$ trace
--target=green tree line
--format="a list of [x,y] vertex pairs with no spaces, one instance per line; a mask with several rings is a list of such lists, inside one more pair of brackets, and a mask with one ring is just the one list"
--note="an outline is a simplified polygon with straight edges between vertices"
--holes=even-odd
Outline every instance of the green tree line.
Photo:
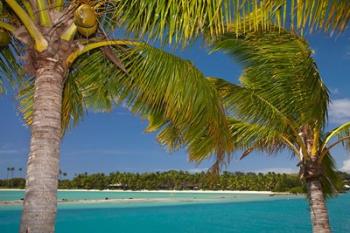
[[[115,189],[140,190],[144,189],[153,190],[195,190],[199,189],[210,190],[237,190],[260,191],[288,192],[295,193],[301,193],[305,192],[304,183],[299,179],[298,174],[282,174],[273,172],[263,173],[224,172],[218,176],[214,176],[208,172],[194,173],[171,170],[172,171],[145,173],[136,173],[114,172],[107,175],[103,173],[98,173],[92,174],[84,173],[76,175],[73,179],[61,179],[59,182],[59,188],[64,189]],[[25,182],[24,178],[0,179],[0,187],[5,188],[24,188]],[[339,172],[342,178],[342,183],[337,184],[344,190],[344,184],[348,184],[350,180],[350,174]]]

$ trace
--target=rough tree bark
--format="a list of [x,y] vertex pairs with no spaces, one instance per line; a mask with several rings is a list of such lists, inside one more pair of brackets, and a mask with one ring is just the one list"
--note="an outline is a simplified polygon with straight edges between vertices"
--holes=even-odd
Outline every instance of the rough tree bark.
[[62,95],[64,82],[65,70],[59,61],[45,57],[39,59],[36,74],[34,99],[33,120],[31,130],[32,138],[31,136],[30,152],[27,167],[26,187],[23,212],[21,222],[20,233],[53,233],[54,231],[57,203],[57,194],[61,132],[61,115]]
[[312,179],[307,182],[307,187],[309,198],[310,211],[312,223],[313,233],[329,233],[331,232],[329,223],[329,219],[328,214],[325,203],[324,195],[323,195],[321,183],[319,179]]
[[304,177],[306,181],[307,187],[307,191],[309,202],[311,219],[312,225],[313,233],[330,233],[331,231],[330,227],[328,214],[327,210],[324,196],[320,179],[322,174],[322,168],[318,162],[317,157],[311,157],[310,161],[305,162],[304,171]]

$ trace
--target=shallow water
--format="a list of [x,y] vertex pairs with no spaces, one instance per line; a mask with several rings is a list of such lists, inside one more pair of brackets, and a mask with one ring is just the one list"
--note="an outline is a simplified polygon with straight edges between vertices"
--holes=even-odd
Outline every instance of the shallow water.
[[[272,197],[269,195],[259,194],[240,194],[209,192],[204,193],[196,192],[142,192],[122,191],[118,192],[108,191],[58,191],[58,200],[66,199],[67,200],[104,200],[106,197],[110,199],[141,199],[165,199],[163,198],[171,199],[211,199],[215,200],[220,199],[229,199],[250,200],[270,198]],[[8,191],[0,190],[0,201],[5,201],[20,200],[24,195],[24,191]],[[278,195],[274,195],[273,197],[279,197]]]
[[[131,203],[124,205],[107,203],[99,204],[60,205],[57,218],[56,232],[60,233],[77,232],[91,233],[102,232],[143,233],[239,233],[273,232],[304,233],[311,233],[311,228],[307,203],[304,198],[291,198],[287,196],[270,197],[264,194],[259,200],[251,197],[245,197],[244,202],[239,202],[239,197],[231,199],[227,198],[224,202],[212,202],[212,198],[208,201],[212,203],[201,202],[196,204],[181,202],[181,198],[170,205],[156,203],[138,204]],[[333,233],[345,233],[350,232],[350,193],[338,196],[328,202]],[[0,233],[17,232],[20,216],[20,207],[2,208],[0,210]],[[152,194],[159,198],[169,194]],[[144,193],[136,193],[137,197],[141,198]]]

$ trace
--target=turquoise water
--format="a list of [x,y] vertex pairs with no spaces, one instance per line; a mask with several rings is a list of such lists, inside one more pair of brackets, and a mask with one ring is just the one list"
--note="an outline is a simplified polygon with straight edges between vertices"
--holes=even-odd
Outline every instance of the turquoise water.
[[[287,196],[279,197],[271,197],[265,196],[258,200],[254,197],[249,201],[247,197],[244,202],[238,202],[238,196],[233,203],[228,199],[224,202],[217,202],[192,204],[184,204],[179,200],[171,205],[158,205],[150,204],[146,206],[138,206],[133,204],[123,205],[110,203],[101,205],[60,205],[57,218],[56,232],[61,233],[75,232],[94,233],[104,232],[137,233],[254,233],[272,232],[305,233],[311,232],[311,228],[307,203],[304,198],[291,198]],[[333,233],[345,233],[350,232],[350,193],[338,196],[328,202]],[[20,208],[0,208],[0,233],[17,232],[20,216]],[[168,194],[151,194],[156,195],[170,195]]]

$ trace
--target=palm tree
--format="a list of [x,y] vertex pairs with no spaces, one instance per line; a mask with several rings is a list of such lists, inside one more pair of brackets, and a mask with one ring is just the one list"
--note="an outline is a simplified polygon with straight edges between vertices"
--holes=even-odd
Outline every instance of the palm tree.
[[22,173],[23,169],[22,168],[18,168],[19,173],[20,177],[22,177]]
[[[321,78],[316,65],[312,58],[312,53],[305,40],[292,33],[276,28],[267,33],[249,33],[245,34],[227,33],[217,40],[214,44],[214,50],[223,50],[229,53],[242,63],[245,68],[240,80],[240,86],[223,80],[212,78],[212,82],[217,88],[223,100],[228,116],[230,131],[236,147],[245,150],[241,158],[248,155],[254,150],[259,150],[270,153],[278,152],[283,149],[291,150],[299,161],[300,171],[300,177],[306,184],[313,229],[313,233],[330,232],[328,215],[325,203],[325,195],[336,192],[335,184],[339,181],[334,169],[334,164],[329,150],[341,143],[350,143],[350,122],[346,123],[327,133],[323,131],[326,123],[329,98],[328,91]],[[339,136],[335,141],[330,141],[334,136]]]
[[8,166],[6,170],[7,170],[7,174],[6,172],[7,176],[6,175],[7,178],[6,179],[10,178],[9,177],[9,172],[10,168]]
[[[26,121],[31,127],[31,138],[30,151],[27,168],[27,178],[23,212],[20,232],[53,232],[56,212],[56,200],[59,171],[60,142],[65,130],[78,121],[88,109],[110,111],[112,107],[120,103],[125,103],[130,110],[143,116],[155,116],[166,120],[181,134],[190,154],[201,156],[223,150],[225,139],[225,120],[216,91],[196,68],[190,63],[143,42],[132,40],[111,39],[111,35],[117,26],[124,23],[128,29],[143,32],[149,31],[149,37],[160,38],[167,32],[167,42],[184,43],[204,30],[209,30],[213,34],[222,31],[223,16],[220,1],[204,1],[190,7],[173,2],[168,5],[151,3],[145,7],[143,1],[132,2],[110,1],[52,1],[40,0],[22,1],[6,0],[0,4],[0,55],[0,67],[1,81],[4,77],[17,78],[21,89],[20,94],[21,110]],[[135,24],[129,20],[128,14],[135,14],[142,24]],[[199,146],[198,140],[203,142],[203,146]],[[194,12],[197,18],[190,17]],[[150,18],[150,12],[154,18]]]
[[11,167],[10,169],[11,173],[11,177],[14,178],[14,175],[15,167]]

